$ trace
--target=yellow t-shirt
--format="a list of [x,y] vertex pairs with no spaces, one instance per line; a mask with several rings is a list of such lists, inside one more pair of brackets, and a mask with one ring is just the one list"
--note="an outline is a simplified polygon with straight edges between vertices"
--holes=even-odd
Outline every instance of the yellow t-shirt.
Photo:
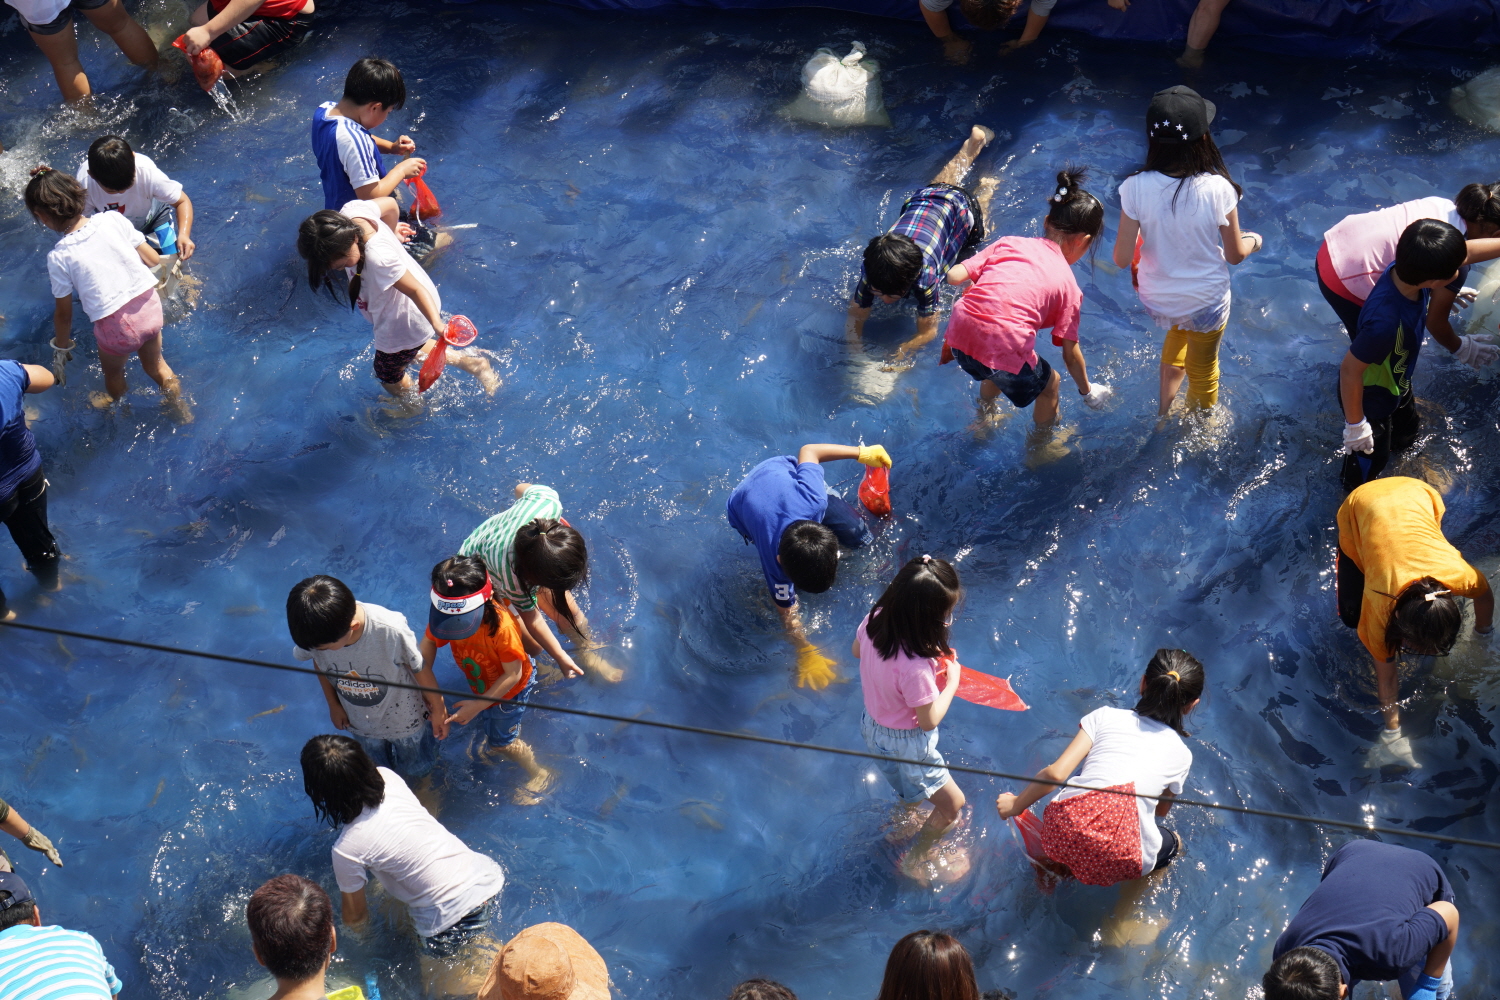
[[1386,649],[1384,638],[1394,599],[1409,585],[1429,575],[1457,594],[1473,599],[1490,592],[1486,577],[1466,562],[1444,536],[1440,524],[1446,509],[1437,491],[1423,481],[1406,477],[1389,477],[1370,481],[1351,492],[1337,513],[1338,546],[1366,576],[1357,635],[1377,661],[1391,660],[1395,651]]

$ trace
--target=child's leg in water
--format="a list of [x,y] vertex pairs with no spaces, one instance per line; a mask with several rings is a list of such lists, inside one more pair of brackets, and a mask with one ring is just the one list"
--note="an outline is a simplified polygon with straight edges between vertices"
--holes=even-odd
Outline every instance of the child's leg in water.
[[932,860],[930,855],[942,836],[957,819],[966,802],[965,796],[951,776],[929,799],[934,808],[905,859],[904,866],[910,875],[924,864]]
[[975,125],[957,155],[948,162],[933,180],[931,184],[948,184],[958,186],[967,174],[975,159],[987,143],[993,139],[993,131],[983,126]]
[[500,377],[494,372],[489,360],[481,355],[463,354],[453,348],[447,348],[447,364],[455,366],[475,376],[487,394],[493,397],[501,383]]
[[564,636],[573,642],[575,647],[572,656],[576,663],[590,673],[610,682],[617,682],[623,678],[623,670],[613,665],[598,653],[599,646],[593,642],[589,635],[587,619],[576,603],[571,592],[564,592],[568,610],[577,624],[576,629],[565,616],[560,615],[548,589],[542,588],[538,594],[538,605],[545,615],[558,625]]
[[[164,400],[182,422],[187,423],[193,421],[193,415],[187,401],[182,393],[180,381],[166,361],[162,352],[162,335],[159,333],[138,348],[138,353],[142,366],[147,375],[155,381],[161,389]],[[123,387],[123,374],[121,381]],[[101,359],[105,356],[101,353]]]
[[123,397],[129,391],[124,369],[129,357],[109,353],[101,349],[99,354],[104,376],[105,394],[94,394],[93,399],[94,404],[99,407],[107,406]]
[[512,798],[516,805],[536,805],[541,801],[541,797],[551,786],[555,779],[555,772],[542,766],[536,761],[534,752],[528,743],[518,738],[505,746],[488,748],[485,753],[503,757],[518,765],[526,772],[528,779],[524,785],[517,789]]

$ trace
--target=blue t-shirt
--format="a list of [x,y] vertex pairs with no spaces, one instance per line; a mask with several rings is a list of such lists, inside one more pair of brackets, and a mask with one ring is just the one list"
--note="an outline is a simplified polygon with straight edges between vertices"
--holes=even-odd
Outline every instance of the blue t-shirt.
[[336,106],[334,102],[326,102],[315,111],[311,126],[311,142],[319,168],[325,199],[325,208],[337,211],[344,205],[359,198],[354,189],[379,180],[384,176],[383,160],[369,132],[357,122],[341,115],[327,114]]
[[1425,963],[1429,951],[1448,936],[1444,918],[1426,907],[1429,903],[1454,900],[1452,887],[1436,861],[1419,851],[1369,840],[1356,840],[1344,846],[1329,859],[1320,883],[1279,938],[1272,953],[1276,959],[1293,948],[1312,947],[1327,952],[1338,963],[1344,983],[1352,989],[1359,981],[1392,981]]
[[1353,356],[1369,365],[1363,376],[1363,405],[1367,420],[1382,420],[1390,416],[1400,402],[1411,394],[1411,381],[1424,335],[1430,296],[1429,290],[1421,288],[1417,301],[1408,300],[1395,285],[1393,264],[1380,277],[1360,311],[1357,332],[1349,348]]
[[32,433],[27,426],[23,410],[23,397],[30,383],[29,375],[20,363],[4,359],[0,364],[0,500],[9,498],[23,481],[39,468],[41,461]]
[[776,604],[782,607],[793,607],[796,603],[795,587],[776,561],[782,534],[791,523],[801,520],[822,521],[827,509],[827,489],[823,467],[818,463],[798,463],[794,456],[779,456],[764,461],[755,467],[731,494],[727,506],[727,516],[730,523],[745,539],[756,546],[768,587]]

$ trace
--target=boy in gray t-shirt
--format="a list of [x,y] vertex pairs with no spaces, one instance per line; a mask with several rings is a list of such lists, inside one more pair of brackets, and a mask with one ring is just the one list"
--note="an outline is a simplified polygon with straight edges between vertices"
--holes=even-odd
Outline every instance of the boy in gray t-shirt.
[[[437,741],[447,736],[447,710],[431,668],[424,669],[415,636],[403,615],[376,605],[357,602],[345,584],[333,577],[320,575],[298,582],[287,599],[287,617],[296,659],[314,661],[335,728],[349,731],[380,766],[386,766],[410,782],[427,776],[438,758]],[[424,692],[390,686],[388,682],[411,683],[433,690]]]

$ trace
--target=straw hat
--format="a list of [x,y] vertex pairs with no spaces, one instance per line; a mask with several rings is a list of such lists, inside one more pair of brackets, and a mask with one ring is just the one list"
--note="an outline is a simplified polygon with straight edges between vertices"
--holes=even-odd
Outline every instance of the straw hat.
[[526,928],[508,942],[496,958],[476,1000],[609,1000],[608,974],[604,961],[595,949],[573,929],[560,923],[548,922]]

